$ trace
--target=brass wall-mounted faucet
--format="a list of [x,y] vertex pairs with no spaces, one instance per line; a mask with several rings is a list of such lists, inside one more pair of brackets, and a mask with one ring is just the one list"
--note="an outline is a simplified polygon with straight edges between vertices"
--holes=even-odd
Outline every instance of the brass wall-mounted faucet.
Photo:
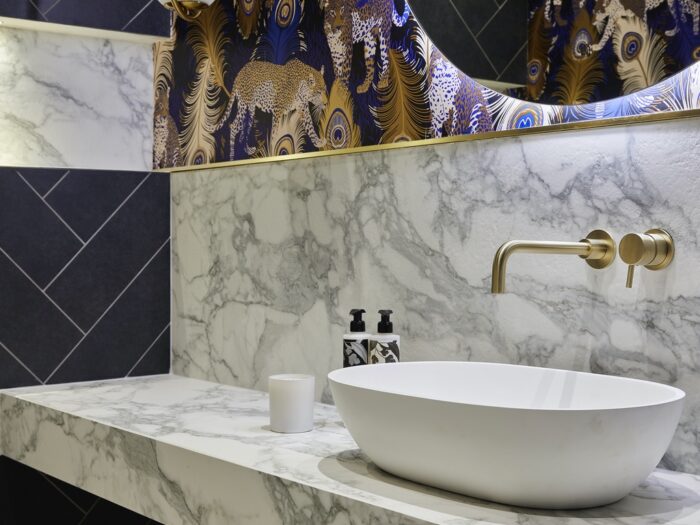
[[514,240],[506,242],[499,248],[494,257],[492,271],[492,293],[496,294],[505,293],[506,268],[507,262],[512,254],[517,252],[543,254],[554,254],[577,255],[586,260],[587,264],[593,268],[600,269],[607,267],[614,261],[616,254],[616,245],[609,233],[603,230],[594,230],[584,239],[578,242],[538,241]]
[[675,251],[674,241],[667,231],[660,229],[652,229],[642,233],[629,233],[622,238],[619,246],[621,259],[628,265],[626,288],[632,288],[635,266],[641,265],[650,270],[659,270],[665,268],[672,262]]

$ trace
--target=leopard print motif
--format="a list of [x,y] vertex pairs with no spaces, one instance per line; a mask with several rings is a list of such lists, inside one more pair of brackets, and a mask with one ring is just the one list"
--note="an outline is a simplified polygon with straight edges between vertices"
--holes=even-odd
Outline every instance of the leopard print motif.
[[693,30],[696,35],[700,30],[700,2],[696,0],[597,0],[593,10],[594,18],[594,23],[602,35],[598,43],[594,44],[590,47],[591,51],[601,51],[614,33],[618,20],[623,17],[635,16],[641,19],[646,25],[648,12],[657,8],[667,1],[669,10],[677,27],[667,32],[667,36],[674,36],[678,31],[678,21],[674,2],[680,2],[681,8],[681,18],[685,21],[687,13],[693,17]]
[[460,87],[459,72],[456,67],[437,53],[432,53],[430,64],[430,69],[428,97],[431,111],[431,129],[433,137],[441,137],[443,133],[443,126],[448,135],[453,135],[455,130],[454,107],[455,99]]
[[400,15],[396,11],[393,0],[367,0],[360,8],[356,7],[359,0],[326,0],[324,7],[324,28],[330,47],[336,79],[348,86],[353,45],[361,42],[364,46],[364,55],[366,71],[364,82],[356,88],[359,94],[367,92],[374,78],[375,70],[375,58],[378,44],[380,53],[380,68],[378,87],[383,88],[387,86],[388,56],[388,42],[392,25],[403,26],[407,21],[410,13],[407,2],[404,3],[404,12]]
[[[317,135],[309,107],[309,103],[316,109],[323,109],[327,103],[327,97],[323,67],[319,72],[296,58],[283,65],[279,65],[262,61],[251,61],[242,68],[234,81],[229,102],[223,117],[213,131],[220,130],[229,119],[235,102],[238,102],[237,114],[230,126],[230,158],[234,158],[235,143],[240,132],[244,131],[243,138],[249,135],[256,108],[272,115],[272,128],[276,128],[284,116],[294,111],[298,113],[305,132],[317,148],[324,148],[326,140]],[[255,152],[255,148],[246,146],[246,151],[250,156]]]
[[154,134],[153,163],[156,168],[172,167],[181,165],[180,147],[178,138],[179,134],[175,121],[168,111],[168,102],[170,90],[157,89],[154,111]]

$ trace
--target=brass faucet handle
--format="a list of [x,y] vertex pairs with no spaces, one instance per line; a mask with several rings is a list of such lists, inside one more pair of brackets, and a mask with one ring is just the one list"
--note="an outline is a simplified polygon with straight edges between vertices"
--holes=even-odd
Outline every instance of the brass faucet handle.
[[672,262],[675,250],[673,238],[667,231],[660,229],[652,229],[642,233],[629,233],[622,238],[619,245],[619,252],[622,260],[629,265],[626,282],[626,288],[632,288],[635,266],[643,266],[650,270],[659,270],[665,268]]

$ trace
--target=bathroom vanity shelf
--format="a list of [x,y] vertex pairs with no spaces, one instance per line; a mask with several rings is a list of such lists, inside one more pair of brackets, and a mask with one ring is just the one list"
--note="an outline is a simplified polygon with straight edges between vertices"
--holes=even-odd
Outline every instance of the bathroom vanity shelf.
[[282,523],[339,524],[354,523],[410,524],[419,523],[512,525],[653,524],[697,525],[700,521],[700,476],[658,470],[631,495],[611,506],[573,512],[537,511],[513,508],[464,497],[404,481],[379,471],[363,457],[331,405],[316,404],[316,430],[302,434],[276,434],[268,431],[268,398],[266,393],[174,376],[162,376],[14,389],[0,392],[0,453],[168,525],[241,523],[272,524]]

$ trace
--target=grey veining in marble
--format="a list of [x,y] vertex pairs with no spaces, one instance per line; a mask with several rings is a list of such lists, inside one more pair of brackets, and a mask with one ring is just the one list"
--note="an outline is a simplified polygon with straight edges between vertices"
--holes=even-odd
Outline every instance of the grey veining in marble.
[[[325,374],[342,365],[341,340],[354,306],[368,309],[368,328],[374,328],[379,307],[395,309],[395,330],[402,335],[402,357],[406,360],[465,360],[519,363],[645,378],[678,386],[689,393],[683,419],[663,466],[683,471],[700,473],[700,239],[700,183],[700,118],[675,121],[467,142],[179,173],[173,175],[173,368],[178,374],[264,390],[270,373],[303,372],[316,374],[319,398],[330,401]],[[665,272],[638,270],[634,289],[625,289],[625,265],[619,260],[607,270],[593,270],[576,257],[515,255],[509,264],[506,295],[494,296],[489,293],[492,258],[498,246],[509,239],[578,240],[594,228],[607,228],[618,241],[625,233],[654,227],[668,228],[677,242],[676,260]]]
[[140,170],[151,169],[153,103],[151,94],[153,73],[151,45],[0,27],[0,157],[0,165]]
[[177,524],[362,524],[373,523],[410,525],[424,523],[479,525],[655,525],[659,524],[696,525],[700,520],[700,477],[659,470],[629,496],[611,506],[575,512],[529,511],[477,500],[407,482],[380,471],[362,456],[332,406],[316,405],[314,431],[302,434],[284,435],[268,431],[268,399],[265,393],[174,376],[155,376],[144,378],[34,387],[0,392],[0,449],[10,457],[168,525]]

